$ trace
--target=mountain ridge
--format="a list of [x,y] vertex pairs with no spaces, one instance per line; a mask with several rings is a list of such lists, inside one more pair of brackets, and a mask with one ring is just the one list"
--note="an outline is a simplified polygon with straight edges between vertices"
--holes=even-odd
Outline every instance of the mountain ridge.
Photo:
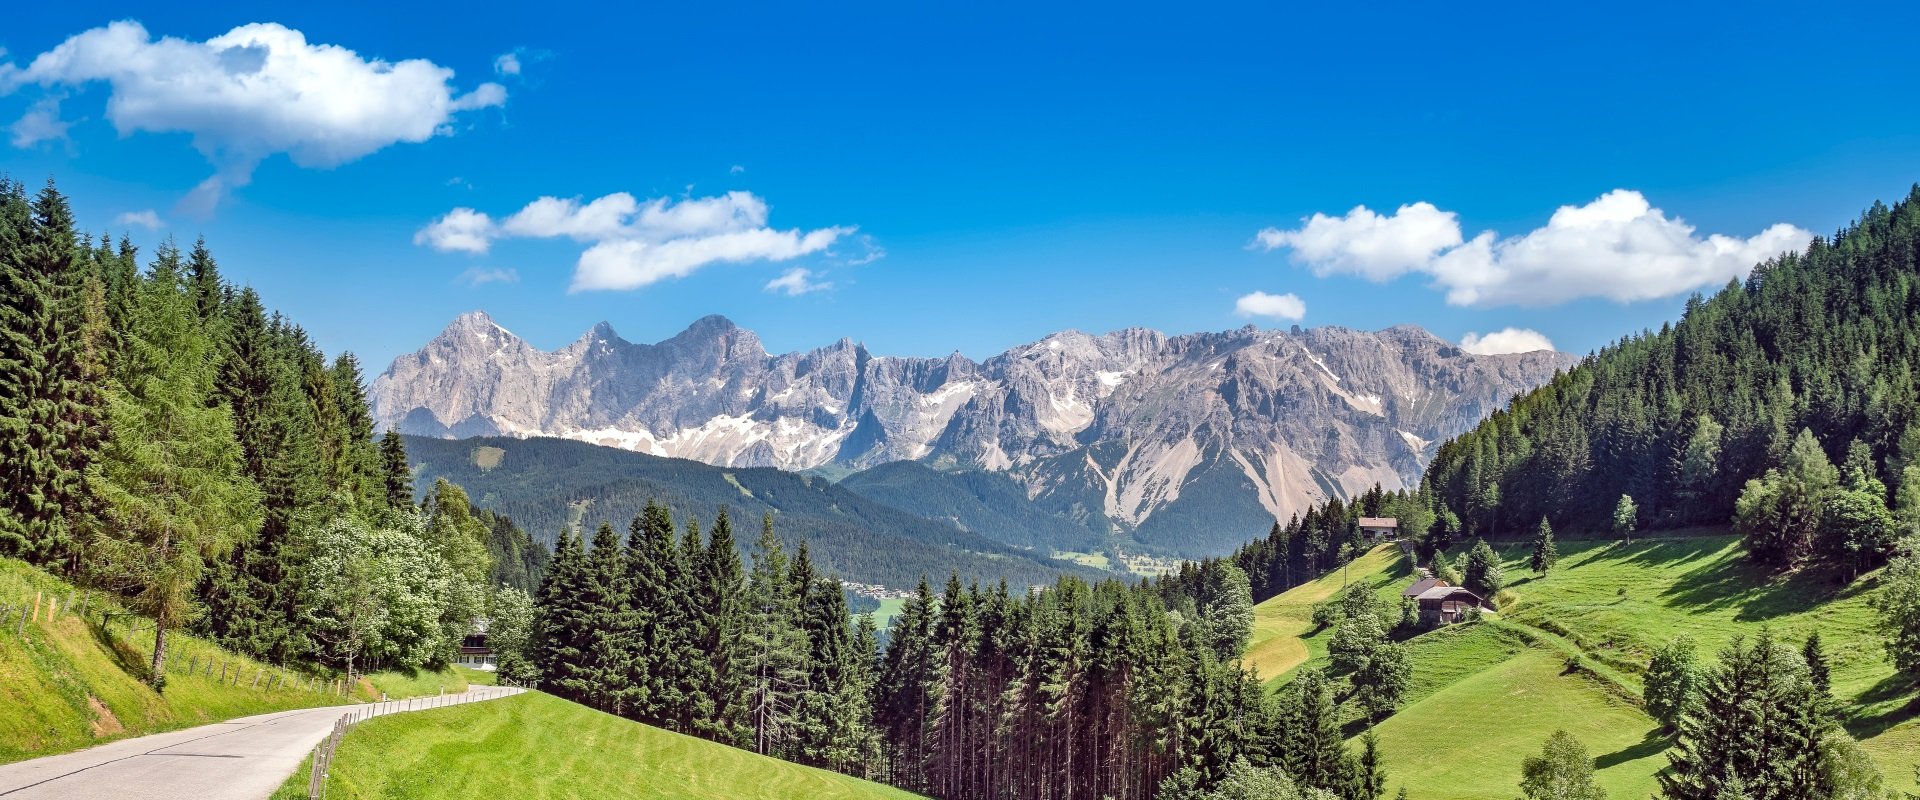
[[[1543,383],[1574,358],[1550,351],[1486,356],[1467,353],[1415,325],[1399,325],[1371,332],[1339,327],[1279,330],[1254,327],[1174,335],[1136,326],[1099,335],[1066,329],[976,362],[958,353],[930,358],[877,355],[849,337],[812,350],[772,354],[754,333],[717,314],[702,316],[676,335],[652,344],[629,342],[603,321],[563,348],[541,351],[479,311],[463,314],[416,353],[401,356],[372,383],[374,418],[382,428],[431,437],[549,436],[732,467],[864,469],[896,461],[921,461],[940,469],[977,469],[1006,473],[1026,489],[1030,500],[1095,532],[1186,555],[1215,552],[1324,497],[1416,481],[1433,443],[1469,427],[1515,393]],[[1176,509],[1194,491],[1219,509]],[[1193,533],[1194,526],[1232,531]]]

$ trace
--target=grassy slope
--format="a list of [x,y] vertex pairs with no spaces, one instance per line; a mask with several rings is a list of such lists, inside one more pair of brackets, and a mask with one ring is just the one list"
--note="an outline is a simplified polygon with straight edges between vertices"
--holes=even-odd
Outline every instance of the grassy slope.
[[[1824,575],[1801,575],[1779,581],[1746,563],[1733,537],[1711,536],[1630,543],[1561,542],[1561,568],[1541,579],[1524,571],[1525,547],[1503,550],[1513,582],[1502,620],[1429,632],[1411,640],[1415,677],[1408,705],[1378,728],[1395,788],[1404,781],[1416,796],[1438,800],[1512,795],[1521,761],[1554,730],[1564,728],[1582,739],[1597,760],[1602,781],[1614,797],[1642,797],[1653,792],[1653,774],[1666,764],[1664,740],[1651,735],[1654,725],[1633,702],[1647,653],[1681,631],[1695,637],[1707,659],[1736,634],[1754,635],[1765,624],[1795,643],[1818,628],[1831,658],[1836,695],[1852,709],[1849,729],[1876,758],[1893,786],[1906,786],[1920,757],[1920,697],[1896,680],[1880,646],[1868,601],[1877,585],[1874,575],[1843,586]],[[1267,601],[1258,606],[1250,662],[1274,685],[1302,664],[1324,660],[1327,631],[1309,631],[1311,606],[1340,591],[1341,577],[1337,573]],[[1395,602],[1409,569],[1396,550],[1379,548],[1354,563],[1350,580],[1367,583]],[[1567,655],[1580,653],[1586,669],[1566,670]]]
[[[329,798],[443,798],[465,800],[472,797],[555,798],[637,797],[738,799],[811,798],[849,800],[914,797],[890,787],[788,763],[646,726],[536,692],[501,700],[378,718],[356,727],[338,751],[328,788]],[[302,767],[275,796],[276,800],[304,797],[306,769]]]
[[[10,609],[0,636],[0,763],[80,749],[108,740],[193,726],[253,714],[342,702],[340,698],[288,688],[271,692],[253,689],[251,679],[262,666],[187,635],[170,635],[171,668],[165,694],[156,694],[142,682],[151,651],[151,628],[129,636],[124,617],[105,631],[64,609],[50,622],[44,605],[37,623],[29,619],[24,640],[17,636],[20,602],[31,603],[35,594],[65,599],[73,588],[22,562],[0,558],[0,601]],[[184,673],[188,662],[206,663],[211,658],[215,662],[214,675]],[[241,685],[220,681],[218,664],[232,664]],[[96,593],[89,604],[91,620],[97,623],[101,600]]]

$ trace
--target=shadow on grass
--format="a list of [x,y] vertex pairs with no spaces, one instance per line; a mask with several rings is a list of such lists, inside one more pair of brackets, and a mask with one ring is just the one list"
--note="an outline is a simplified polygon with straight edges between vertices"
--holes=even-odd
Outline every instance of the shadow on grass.
[[1600,756],[1595,761],[1596,769],[1603,769],[1649,757],[1666,749],[1670,743],[1658,730],[1648,732],[1640,742],[1617,751]]
[[[1872,587],[1875,579],[1848,582],[1838,571],[1827,568],[1805,568],[1782,575],[1748,558],[1738,550],[1728,550],[1663,593],[1672,607],[1702,612],[1736,609],[1735,621],[1751,623],[1764,622],[1783,616],[1808,612],[1817,606],[1854,597]],[[1654,565],[1662,561],[1655,553],[1670,547],[1662,544],[1634,557]],[[1671,547],[1684,547],[1691,543],[1675,542]],[[1681,553],[1668,553],[1668,558],[1677,557]]]
[[151,683],[151,659],[134,645],[119,638],[106,626],[90,620],[86,624],[88,631],[104,652],[108,654],[116,666],[142,683]]
[[[1848,719],[1843,726],[1857,740],[1872,738],[1896,726],[1920,715],[1920,694],[1916,694],[1905,703],[1878,713],[1865,714]],[[1915,692],[1916,687],[1913,681],[1897,674],[1883,679],[1857,698],[1856,705],[1867,706],[1890,702]]]

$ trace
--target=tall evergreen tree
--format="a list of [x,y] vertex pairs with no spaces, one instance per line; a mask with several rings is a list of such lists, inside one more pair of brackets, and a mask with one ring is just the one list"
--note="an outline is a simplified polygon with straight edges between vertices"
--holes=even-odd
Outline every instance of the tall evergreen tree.
[[579,699],[584,696],[590,679],[589,664],[591,618],[584,602],[589,576],[587,558],[579,539],[570,528],[560,531],[552,561],[540,586],[534,628],[533,657],[543,690],[567,699]]
[[49,182],[29,203],[19,183],[0,184],[0,549],[45,564],[74,568],[78,551],[74,531],[92,524],[94,499],[86,484],[87,469],[101,447],[106,411],[99,383],[104,371],[104,300],[91,293],[90,259],[83,257],[66,198]]
[[745,592],[746,612],[740,652],[747,710],[752,730],[752,749],[761,754],[788,758],[808,732],[801,730],[800,704],[811,689],[807,660],[809,647],[801,613],[802,587],[793,586],[783,545],[775,533],[770,513],[763,520],[762,531],[752,551]]
[[1557,548],[1554,541],[1553,531],[1547,519],[1543,517],[1538,528],[1530,560],[1531,571],[1539,575],[1543,575],[1552,569],[1558,560]]
[[194,319],[176,271],[162,263],[140,288],[123,380],[110,399],[111,435],[103,456],[90,471],[91,482],[105,501],[108,518],[93,542],[96,575],[103,583],[132,592],[132,607],[154,618],[155,639],[149,679],[157,689],[164,685],[168,632],[192,618],[192,591],[209,561],[218,558],[261,522],[261,494],[242,470],[242,457],[229,411],[213,402],[212,346]]
[[695,605],[705,610],[704,629],[700,631],[699,646],[712,668],[704,690],[711,705],[704,717],[695,721],[695,729],[704,737],[734,746],[751,747],[753,736],[750,713],[744,690],[750,679],[743,641],[748,623],[743,570],[732,532],[732,524],[724,507],[714,522],[700,565],[694,600]]
[[379,448],[380,466],[385,502],[392,509],[410,511],[414,508],[414,494],[412,470],[407,457],[404,440],[397,431],[389,430],[381,439]]

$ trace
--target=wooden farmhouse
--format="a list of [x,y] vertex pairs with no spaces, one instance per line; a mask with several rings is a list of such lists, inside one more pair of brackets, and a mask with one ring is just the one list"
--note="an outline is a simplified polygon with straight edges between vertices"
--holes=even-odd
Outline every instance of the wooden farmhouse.
[[1482,600],[1478,595],[1462,587],[1449,586],[1440,581],[1439,584],[1426,589],[1416,596],[1421,624],[1428,626],[1446,625],[1463,620],[1470,609],[1482,606]]
[[1357,526],[1363,539],[1369,542],[1391,541],[1398,537],[1398,518],[1382,517],[1359,517]]

